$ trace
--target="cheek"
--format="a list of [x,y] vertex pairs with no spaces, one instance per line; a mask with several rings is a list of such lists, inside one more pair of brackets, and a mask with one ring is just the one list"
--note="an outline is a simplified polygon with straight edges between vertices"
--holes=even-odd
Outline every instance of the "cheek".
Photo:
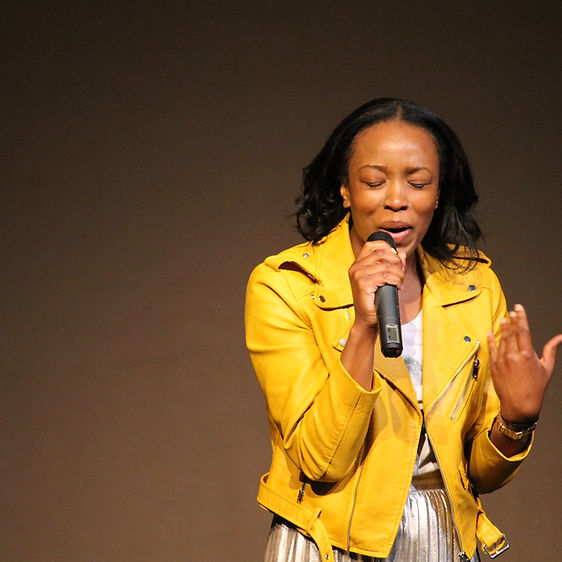
[[432,213],[428,213],[428,214],[425,221],[425,230],[427,231],[429,228],[433,220],[434,214],[434,212],[430,212]]
[[435,201],[432,201],[425,205],[424,206],[421,212],[423,215],[427,216],[431,219],[433,216],[436,208],[435,205]]
[[436,208],[437,197],[428,197],[418,200],[416,205],[416,209],[419,216],[431,221],[435,212]]
[[351,201],[353,206],[356,210],[367,214],[375,212],[382,204],[382,198],[377,191],[362,190],[351,194]]

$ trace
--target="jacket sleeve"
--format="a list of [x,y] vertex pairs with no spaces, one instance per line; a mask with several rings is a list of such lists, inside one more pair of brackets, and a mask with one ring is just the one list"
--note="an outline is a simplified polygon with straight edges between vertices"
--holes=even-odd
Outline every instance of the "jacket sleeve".
[[372,392],[365,391],[347,372],[338,358],[329,372],[316,341],[315,336],[301,307],[302,300],[311,296],[297,295],[288,282],[287,275],[298,276],[303,274],[293,271],[276,271],[261,263],[252,273],[247,288],[245,317],[247,344],[255,371],[265,396],[274,436],[276,432],[291,461],[310,479],[316,481],[337,481],[346,475],[355,465],[365,439],[375,401],[381,385],[380,379],[376,376]]
[[[500,409],[500,403],[494,388],[491,377],[488,373],[488,387],[480,415],[471,432],[474,437],[472,441],[469,462],[469,473],[471,481],[476,491],[480,493],[489,493],[507,484],[514,476],[518,468],[530,451],[532,440],[528,447],[520,453],[511,457],[507,457],[500,452],[490,440],[489,433],[492,427],[494,420]],[[507,314],[507,310],[505,298],[499,282],[492,270],[487,268],[489,276],[486,284],[489,289],[490,306],[492,313],[492,329],[498,344],[500,339],[500,322]],[[490,354],[486,345],[486,353]]]

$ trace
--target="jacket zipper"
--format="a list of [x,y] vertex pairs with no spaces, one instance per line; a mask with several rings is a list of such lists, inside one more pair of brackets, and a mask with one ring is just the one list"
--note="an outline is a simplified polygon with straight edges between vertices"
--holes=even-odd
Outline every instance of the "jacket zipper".
[[[478,341],[476,348],[467,358],[462,364],[446,387],[432,405],[429,411],[426,413],[425,418],[428,419],[430,415],[441,400],[451,387],[459,374],[471,359],[474,359],[480,348],[480,341]],[[453,527],[458,544],[461,551],[459,554],[459,560],[464,562],[470,560],[467,554],[462,549],[462,543],[460,539],[460,535],[454,517],[454,512],[451,513],[453,523]],[[441,467],[438,454],[431,437],[426,424],[425,429],[428,438],[436,458],[438,466]],[[453,509],[453,502],[444,478],[444,489],[449,501],[452,511]],[[466,386],[463,394],[466,392]],[[473,373],[474,371],[474,364],[473,366]]]
[[475,349],[466,359],[462,364],[449,382],[445,388],[434,402],[431,407],[425,416],[429,416],[429,415],[442,399],[454,383],[459,374],[460,374],[469,361],[473,359],[478,352],[480,348],[480,341],[477,341],[477,345]]
[[[364,462],[362,461],[357,480],[355,487],[352,504],[352,507],[349,519],[347,537],[347,552],[349,556],[349,554],[351,535],[351,531],[352,521],[357,500],[358,493],[358,489],[362,474],[364,466]],[[359,458],[363,459],[364,444],[360,452]]]
[[[460,535],[458,530],[457,525],[454,519],[454,514],[455,513],[451,512],[451,516],[453,524],[454,531],[460,551],[459,554],[459,559],[464,562],[470,560],[467,555],[462,548],[462,543],[460,539]],[[436,457],[438,466],[441,466],[437,452],[434,446],[433,442],[426,425],[425,429],[432,448]],[[444,489],[447,496],[452,511],[453,509],[453,503],[446,483],[443,477]]]
[[478,341],[478,346],[473,355],[473,363],[470,375],[467,379],[466,383],[461,396],[451,416],[451,421],[455,420],[456,416],[459,411],[467,396],[469,389],[474,383],[477,379],[479,370],[480,362],[477,355],[480,345]]

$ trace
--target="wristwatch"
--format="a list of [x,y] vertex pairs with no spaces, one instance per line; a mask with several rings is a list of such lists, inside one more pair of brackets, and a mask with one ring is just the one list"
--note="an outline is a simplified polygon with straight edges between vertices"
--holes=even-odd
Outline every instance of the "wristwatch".
[[526,423],[519,424],[506,421],[499,412],[495,419],[499,431],[508,437],[514,440],[520,440],[531,434],[537,426],[538,420],[531,423],[524,424]]

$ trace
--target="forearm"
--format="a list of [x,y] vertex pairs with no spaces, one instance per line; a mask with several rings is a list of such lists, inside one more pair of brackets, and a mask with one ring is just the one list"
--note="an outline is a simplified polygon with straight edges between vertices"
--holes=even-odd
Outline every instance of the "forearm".
[[366,391],[344,371],[344,367],[340,364],[340,369],[333,370],[314,400],[297,422],[291,426],[288,422],[299,411],[303,411],[302,406],[295,409],[293,416],[289,415],[292,408],[286,408],[283,421],[282,432],[285,449],[290,457],[311,480],[332,481],[340,480],[350,471],[357,461],[370,425],[373,410],[380,386],[380,380],[371,392]]
[[378,336],[378,330],[374,327],[356,322],[351,328],[350,333],[341,357],[342,364],[353,379],[367,391],[372,390],[373,382],[374,350],[375,343]]

